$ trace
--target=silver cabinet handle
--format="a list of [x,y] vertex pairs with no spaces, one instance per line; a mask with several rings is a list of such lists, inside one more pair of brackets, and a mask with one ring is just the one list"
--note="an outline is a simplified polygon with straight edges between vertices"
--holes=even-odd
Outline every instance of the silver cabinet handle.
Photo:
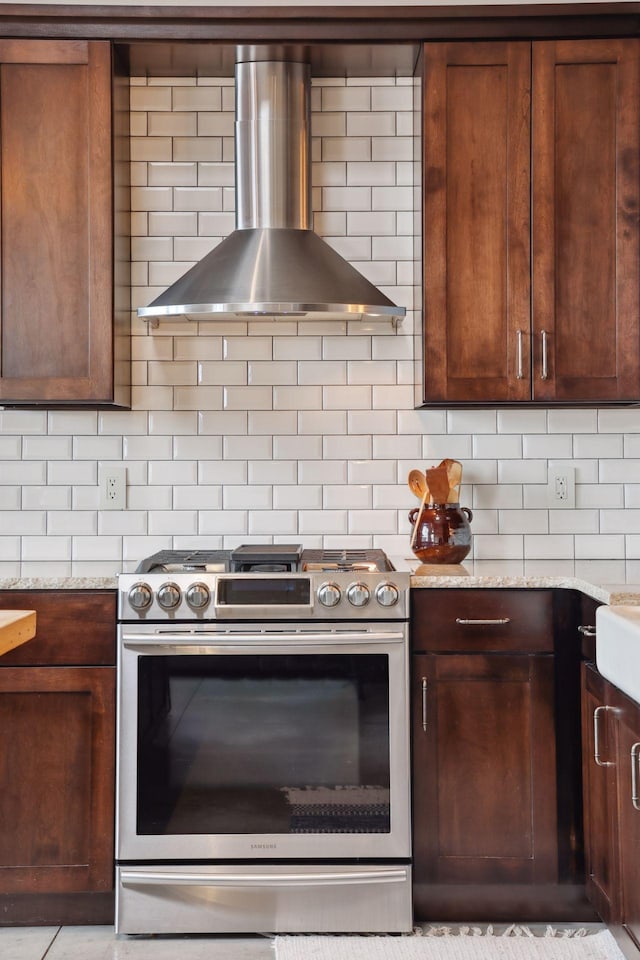
[[541,379],[544,380],[548,379],[548,346],[547,342],[548,336],[547,331],[543,330],[541,331],[542,347],[542,362]]
[[631,759],[631,798],[633,806],[635,809],[640,811],[640,798],[638,794],[637,772],[638,768],[638,751],[640,748],[640,740],[632,746],[630,755]]
[[577,629],[580,634],[586,637],[596,637],[596,629],[595,625],[579,625]]
[[423,676],[421,685],[422,699],[422,725],[423,731],[427,732],[427,678]]
[[517,341],[517,368],[516,379],[523,379],[523,335],[522,330],[518,329],[516,333]]
[[456,618],[456,623],[460,625],[503,625],[510,622],[510,617],[503,617],[505,618],[485,619],[472,619]]
[[599,720],[601,712],[603,712],[614,709],[608,706],[601,705],[594,710],[593,719],[594,751],[594,760],[597,765],[603,767],[616,766],[612,761],[604,761],[600,759],[599,734]]

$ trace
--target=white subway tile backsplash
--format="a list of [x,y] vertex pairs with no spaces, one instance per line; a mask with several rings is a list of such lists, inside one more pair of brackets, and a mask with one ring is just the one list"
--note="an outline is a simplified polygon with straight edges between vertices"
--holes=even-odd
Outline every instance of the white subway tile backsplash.
[[553,509],[549,511],[549,533],[598,534],[599,530],[599,516],[597,510],[579,509],[572,510],[568,509],[564,510]]
[[[127,508],[134,511],[145,510],[167,510],[172,508],[174,498],[173,493],[176,488],[169,486],[161,486],[133,485],[129,484],[127,491]],[[98,497],[93,505],[96,509],[99,505]]]
[[161,461],[148,461],[148,481],[150,485],[158,484],[163,485],[170,484],[175,485],[194,484],[198,483],[198,463],[192,460],[176,461],[159,460]]
[[[462,503],[472,506],[475,568],[488,573],[547,572],[548,562],[611,581],[640,571],[640,413],[635,409],[414,409],[413,333],[420,325],[420,298],[412,286],[421,254],[414,203],[419,147],[413,136],[414,78],[314,78],[312,94],[313,219],[315,228],[334,249],[410,312],[403,324],[332,321],[221,321],[211,324],[166,323],[154,331],[133,315],[133,409],[129,411],[0,411],[0,575],[113,575],[120,567],[133,570],[141,558],[161,548],[231,547],[246,542],[302,540],[307,546],[379,547],[397,555],[410,555],[408,511],[418,504],[405,483],[410,468],[426,468],[452,456],[463,463]],[[233,79],[225,77],[145,78],[132,78],[132,308],[145,305],[234,229]],[[576,510],[548,509],[547,472],[550,458],[576,468]],[[98,478],[111,463],[128,467],[127,511],[100,511]]]
[[97,533],[97,515],[95,511],[83,511],[79,510],[67,511],[55,510],[47,514],[47,535],[82,535],[89,536]]
[[172,438],[166,438],[172,443],[170,456],[176,461],[189,460],[213,460],[222,458],[222,437],[218,436],[198,435],[200,436],[180,436]]
[[150,535],[186,535],[198,533],[198,510],[181,510],[174,509],[166,511],[148,510],[148,531]]
[[0,575],[2,575],[3,565],[8,561],[19,561],[21,553],[21,538],[17,536],[0,536]]
[[250,461],[247,463],[248,469],[248,480],[249,484],[258,483],[283,484],[296,484],[298,479],[298,462],[294,460]]
[[525,434],[522,438],[524,459],[536,459],[541,458],[556,459],[570,459],[575,451],[573,443],[574,438],[570,435],[557,434],[553,435],[545,434]]
[[246,485],[238,486],[228,485],[224,487],[222,502],[223,509],[238,510],[236,509],[270,510],[273,505],[273,489],[271,485],[252,484],[251,486]]
[[[198,415],[194,412],[182,411],[178,412],[153,410],[149,414],[149,435],[171,436],[196,434],[198,430]],[[127,429],[125,432],[130,433]]]
[[275,385],[273,389],[273,410],[320,410],[323,405],[322,387],[315,385],[297,386]]
[[273,437],[273,455],[276,460],[301,460],[322,459],[323,453],[323,444],[321,436],[309,435],[284,435]]
[[480,434],[472,438],[472,448],[473,456],[482,459],[516,459],[522,462],[523,450],[523,439],[520,435],[498,434]]
[[17,535],[22,536],[44,536],[46,532],[46,512],[38,510],[0,510],[0,526],[3,536]]
[[246,435],[248,431],[248,411],[239,411],[221,410],[219,411],[198,411],[197,418],[197,432],[203,435]]
[[605,583],[614,584],[623,582],[625,574],[625,560],[602,560],[576,559],[574,567],[576,577],[597,583]]
[[371,460],[349,460],[348,465],[348,482],[358,484],[370,484],[374,482],[380,484],[393,484],[397,482],[397,463],[394,459],[384,460],[369,459]]
[[[18,460],[5,461],[0,464],[0,487],[6,487],[21,486],[27,484],[37,485],[46,483],[46,464],[41,461],[26,462]],[[3,502],[0,499],[0,508]]]
[[62,436],[58,437],[52,436],[40,437],[32,436],[28,436],[23,439],[22,450],[22,456],[24,461],[33,460],[67,460],[71,459],[72,451],[72,441],[71,437]]
[[597,410],[563,409],[550,409],[547,414],[548,429],[549,433],[563,433],[567,434],[578,433],[598,433],[597,422]]
[[240,460],[244,459],[261,460],[270,460],[273,456],[273,438],[269,436],[248,437],[238,436],[223,437],[223,459],[228,460]]
[[227,361],[223,363],[216,361],[204,361],[197,364],[197,380],[199,385],[238,386],[246,386],[248,382],[248,364],[244,361]]
[[640,412],[636,407],[625,409],[602,409],[597,411],[593,411],[597,416],[597,432],[602,433],[640,433]]
[[524,555],[526,559],[556,558],[563,559],[568,559],[575,556],[574,549],[574,537],[570,535],[556,534],[543,535],[539,534],[530,534],[524,536]]
[[602,509],[600,512],[600,531],[605,534],[608,533],[640,533],[640,509],[631,509],[630,508],[617,510],[613,509]]
[[168,505],[162,505],[167,509],[172,508],[178,511],[183,511],[191,509],[197,510],[214,509],[220,509],[222,505],[223,486],[200,484],[196,486],[173,486],[172,491],[172,499]]

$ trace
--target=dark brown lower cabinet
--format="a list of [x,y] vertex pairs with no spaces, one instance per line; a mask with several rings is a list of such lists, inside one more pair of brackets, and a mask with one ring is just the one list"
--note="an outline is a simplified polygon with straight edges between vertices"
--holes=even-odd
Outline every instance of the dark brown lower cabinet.
[[33,640],[0,659],[0,729],[2,733],[0,768],[0,924],[109,923],[113,917],[115,734],[115,594],[80,591],[8,591],[0,593],[0,610],[12,607],[37,610],[37,634]]
[[632,938],[636,947],[640,948],[640,794],[639,786],[640,780],[640,710],[629,707],[623,714],[619,724],[618,738],[619,778],[619,791],[618,800],[622,901],[622,918],[625,929]]
[[[417,920],[480,921],[593,920],[597,917],[586,899],[581,867],[582,839],[573,828],[582,816],[567,815],[569,791],[559,789],[559,777],[572,775],[562,769],[562,753],[556,754],[556,724],[562,711],[554,643],[554,600],[552,591],[508,590],[432,590],[412,591],[412,698],[414,905]],[[576,654],[574,686],[579,696],[578,658]],[[572,748],[579,753],[579,730]],[[567,747],[560,738],[561,752]]]
[[601,917],[625,938],[619,941],[627,953],[633,955],[633,948],[640,949],[640,707],[600,675],[593,664],[585,663],[582,668],[584,749],[585,835],[588,871],[588,892]]
[[620,903],[620,884],[618,855],[617,777],[616,768],[617,742],[617,726],[613,720],[613,708],[610,704],[608,694],[609,685],[593,667],[583,663],[582,668],[582,718],[586,885],[587,895],[604,921],[610,923],[617,922]]

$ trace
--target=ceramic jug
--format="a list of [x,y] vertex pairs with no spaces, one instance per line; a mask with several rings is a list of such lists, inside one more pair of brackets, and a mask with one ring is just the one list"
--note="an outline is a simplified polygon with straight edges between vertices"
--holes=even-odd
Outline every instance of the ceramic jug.
[[412,542],[412,551],[424,563],[456,564],[461,562],[470,551],[472,535],[470,525],[473,515],[471,510],[456,503],[437,504],[433,503],[420,508],[416,507],[409,512],[409,520],[412,525],[419,524]]

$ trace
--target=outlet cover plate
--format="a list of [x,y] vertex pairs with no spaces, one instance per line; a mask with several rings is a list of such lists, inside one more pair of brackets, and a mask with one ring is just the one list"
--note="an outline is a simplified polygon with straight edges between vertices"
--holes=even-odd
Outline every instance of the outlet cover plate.
[[127,472],[126,467],[105,467],[100,476],[100,497],[99,510],[126,510],[126,476]]
[[547,502],[550,509],[575,509],[575,466],[569,461],[553,461],[549,460],[548,466]]

